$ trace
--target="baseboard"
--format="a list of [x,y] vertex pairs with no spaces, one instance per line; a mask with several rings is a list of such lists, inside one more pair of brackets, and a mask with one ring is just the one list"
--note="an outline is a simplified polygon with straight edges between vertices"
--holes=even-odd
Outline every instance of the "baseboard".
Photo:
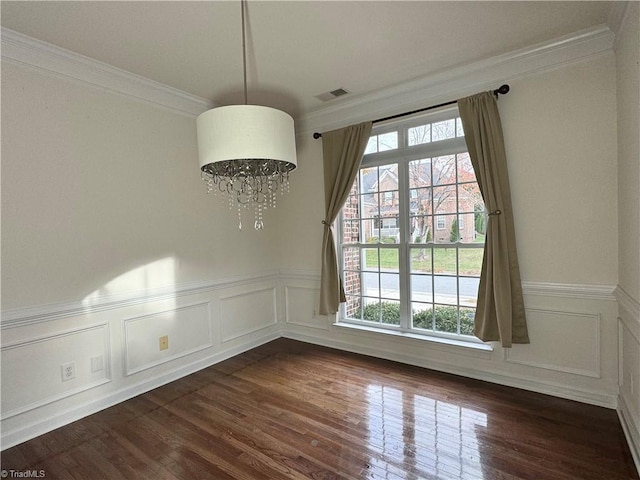
[[619,396],[618,403],[617,413],[633,458],[638,473],[640,474],[640,431],[633,421],[633,417],[623,396]]
[[306,335],[295,332],[284,332],[283,337],[346,351],[384,359],[474,379],[525,390],[612,409],[617,408],[617,396],[573,388],[569,388],[565,385],[547,382],[541,382],[535,379],[508,376],[469,368],[464,368],[430,360],[425,360],[389,351],[383,351],[349,343]]
[[206,358],[198,360],[139,383],[127,387],[82,406],[65,410],[45,419],[8,431],[2,431],[1,443],[2,450],[9,448],[90,415],[171,382],[225,360],[280,337],[281,333],[276,331],[262,337],[232,348],[214,354]]

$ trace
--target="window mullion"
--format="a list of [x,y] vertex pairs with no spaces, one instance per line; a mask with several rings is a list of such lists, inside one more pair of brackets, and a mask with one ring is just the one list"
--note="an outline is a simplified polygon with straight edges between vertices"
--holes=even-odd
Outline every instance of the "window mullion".
[[408,244],[410,240],[409,227],[409,202],[408,162],[403,160],[398,161],[399,201],[399,230],[400,234],[399,257],[400,314],[400,326],[404,329],[411,329],[411,324],[410,289],[409,268],[410,257]]

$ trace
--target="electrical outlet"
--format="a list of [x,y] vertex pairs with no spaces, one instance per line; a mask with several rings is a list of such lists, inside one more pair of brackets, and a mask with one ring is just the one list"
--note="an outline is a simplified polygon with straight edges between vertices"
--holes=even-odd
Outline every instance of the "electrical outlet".
[[70,362],[61,365],[61,369],[62,381],[68,381],[75,378],[76,374],[75,367],[75,362]]
[[168,335],[166,335],[159,338],[159,348],[161,351],[169,348],[168,339]]

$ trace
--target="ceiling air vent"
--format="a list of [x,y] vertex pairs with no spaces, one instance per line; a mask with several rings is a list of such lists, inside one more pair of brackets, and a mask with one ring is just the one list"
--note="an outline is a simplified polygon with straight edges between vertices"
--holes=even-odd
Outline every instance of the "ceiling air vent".
[[342,88],[339,88],[332,91],[318,95],[314,97],[324,102],[328,101],[341,96],[345,95],[349,93],[348,91]]

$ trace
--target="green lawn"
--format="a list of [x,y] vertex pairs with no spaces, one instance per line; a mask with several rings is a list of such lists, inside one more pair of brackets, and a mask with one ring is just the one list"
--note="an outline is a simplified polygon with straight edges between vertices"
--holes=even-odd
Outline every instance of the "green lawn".
[[[412,272],[420,273],[456,274],[456,248],[428,248],[411,248],[411,264]],[[397,270],[399,265],[398,250],[387,248],[380,248],[380,265],[378,265],[378,248],[366,248],[364,258],[366,263],[363,267],[369,269],[374,268],[393,269]],[[459,249],[459,274],[479,276],[482,264],[483,248]],[[433,251],[433,269],[432,266],[432,249]]]

